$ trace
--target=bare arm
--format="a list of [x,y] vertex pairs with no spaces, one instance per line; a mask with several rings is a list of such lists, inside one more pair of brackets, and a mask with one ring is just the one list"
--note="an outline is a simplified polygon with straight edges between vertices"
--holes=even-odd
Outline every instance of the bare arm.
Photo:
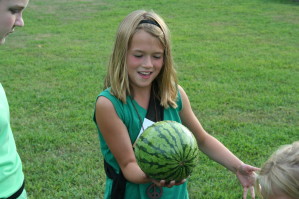
[[184,90],[180,86],[179,88],[183,103],[183,107],[180,113],[180,115],[182,122],[194,135],[197,141],[199,149],[202,151],[212,159],[225,167],[237,175],[238,178],[243,187],[243,198],[246,199],[248,190],[249,188],[251,193],[252,198],[255,198],[254,187],[253,189],[254,181],[254,171],[258,170],[258,168],[245,164],[239,159],[231,152],[220,142],[217,139],[210,135],[205,131],[192,110],[189,100]]
[[220,142],[215,138],[207,133],[202,126],[193,112],[188,98],[184,90],[179,86],[182,98],[183,104],[183,108],[180,114],[181,119],[183,124],[193,133],[198,143],[198,146],[200,149],[202,151],[212,159],[217,162],[221,164],[230,170],[235,173],[239,167],[244,163],[240,160],[234,155]]
[[100,129],[105,140],[108,146],[112,153],[115,157],[122,171],[125,178],[129,181],[138,184],[150,182],[150,179],[148,179],[143,171],[141,170],[136,161],[135,155],[132,146],[126,126],[124,124],[118,116],[115,110],[111,101],[104,97],[99,97],[96,104],[96,118],[97,124]]

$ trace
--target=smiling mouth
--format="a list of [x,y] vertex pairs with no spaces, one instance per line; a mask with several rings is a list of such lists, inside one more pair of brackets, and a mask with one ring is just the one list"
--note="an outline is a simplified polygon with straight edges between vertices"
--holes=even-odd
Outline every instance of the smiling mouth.
[[138,72],[138,74],[139,74],[141,78],[146,79],[150,78],[153,72]]
[[139,74],[144,75],[149,75],[153,73],[151,72],[138,72]]

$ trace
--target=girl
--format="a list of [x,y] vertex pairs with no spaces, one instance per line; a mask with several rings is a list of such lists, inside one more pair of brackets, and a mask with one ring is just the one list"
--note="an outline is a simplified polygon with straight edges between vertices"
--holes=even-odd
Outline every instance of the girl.
[[189,100],[183,88],[178,84],[171,53],[169,31],[162,18],[155,13],[141,10],[137,10],[129,14],[122,22],[119,27],[104,86],[105,90],[99,94],[96,104],[94,119],[98,127],[101,149],[105,162],[106,179],[105,199],[112,198],[141,199],[155,198],[168,199],[188,199],[187,184],[185,180],[178,182],[172,181],[168,183],[162,180],[149,179],[137,164],[132,146],[140,131],[148,120],[155,122],[162,120],[173,120],[181,123],[192,131],[197,140],[199,149],[212,158],[236,174],[244,188],[244,199],[249,188],[254,199],[253,180],[252,176],[257,168],[245,164],[235,156],[217,140],[205,131],[196,117],[191,108]]
[[261,169],[257,178],[257,183],[259,192],[263,197],[265,199],[299,199],[299,141],[297,141],[292,144],[282,146],[266,161]]
[[[24,175],[22,169],[22,165],[21,160],[17,152],[15,143],[14,139],[10,125],[10,121],[9,108],[6,96],[3,88],[0,82],[0,198],[17,199],[26,199],[27,195],[24,186]],[[26,7],[29,0],[0,0],[0,45],[4,44],[6,36],[14,31],[14,27],[18,26],[22,27],[24,24],[22,17],[22,12]]]

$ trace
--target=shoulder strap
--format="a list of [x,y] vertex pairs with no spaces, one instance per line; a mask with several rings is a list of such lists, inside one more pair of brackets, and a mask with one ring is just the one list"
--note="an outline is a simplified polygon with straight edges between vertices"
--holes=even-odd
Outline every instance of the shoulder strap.
[[155,89],[152,89],[149,104],[146,116],[146,118],[154,122],[162,121],[164,117],[164,107],[161,106],[160,101],[156,96],[153,90]]
[[120,170],[119,174],[116,173],[113,167],[106,162],[104,158],[104,166],[105,172],[107,176],[108,177],[113,180],[111,195],[111,199],[124,199],[125,195],[126,184],[126,180],[124,176],[123,175],[122,171]]

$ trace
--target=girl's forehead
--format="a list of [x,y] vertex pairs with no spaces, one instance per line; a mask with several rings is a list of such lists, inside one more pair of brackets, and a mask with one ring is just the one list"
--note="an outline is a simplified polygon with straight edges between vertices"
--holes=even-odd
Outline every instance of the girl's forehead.
[[143,30],[139,30],[141,31],[138,31],[133,35],[130,43],[130,47],[137,46],[144,46],[142,47],[148,46],[158,48],[160,49],[163,48],[163,47],[159,39],[158,38]]

